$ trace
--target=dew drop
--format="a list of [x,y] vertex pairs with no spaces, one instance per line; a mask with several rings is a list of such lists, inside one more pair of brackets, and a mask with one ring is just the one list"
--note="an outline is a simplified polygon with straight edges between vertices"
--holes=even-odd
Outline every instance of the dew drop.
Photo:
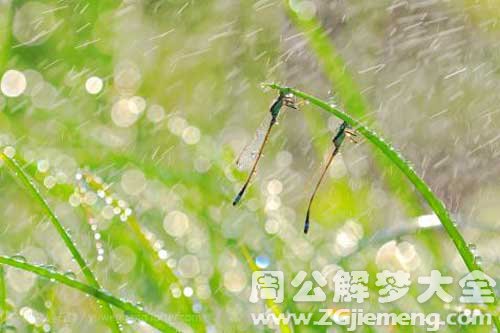
[[475,256],[474,259],[475,263],[480,266],[481,264],[482,266],[483,260],[481,256],[480,256]]
[[255,260],[257,266],[260,268],[264,269],[268,267],[270,263],[270,258],[264,255],[259,255],[261,256],[257,256]]
[[19,262],[27,263],[27,259],[23,256],[19,254],[17,254],[10,257],[10,258]]
[[135,323],[135,318],[131,317],[131,316],[126,314],[126,323],[129,325],[131,325]]

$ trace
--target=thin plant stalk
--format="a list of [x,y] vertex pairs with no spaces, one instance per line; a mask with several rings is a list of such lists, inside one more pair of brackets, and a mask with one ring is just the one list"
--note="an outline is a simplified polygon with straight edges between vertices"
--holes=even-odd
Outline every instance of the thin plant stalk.
[[[214,240],[214,243],[218,243],[223,241],[219,230],[214,230],[213,226],[217,224],[208,213],[204,207],[193,203],[188,203],[189,199],[186,203],[188,209],[197,213],[200,219],[209,222],[208,227]],[[156,165],[147,166],[141,163],[135,165],[145,173],[149,175],[153,178],[157,179],[166,186],[170,186],[171,184],[166,175],[159,170]],[[244,257],[245,261],[252,272],[259,271],[259,269],[253,260],[249,250],[244,244],[240,244],[238,252]],[[281,318],[283,312],[279,305],[270,300],[266,300],[266,305],[273,313],[277,318]],[[284,323],[280,321],[279,325],[281,333],[291,333],[292,329]],[[131,225],[136,231],[138,235],[144,235],[140,231],[140,227],[137,221],[133,221]],[[214,200],[224,200],[224,196],[217,196],[216,192],[215,190],[214,195],[217,199]],[[145,246],[150,243],[145,237],[143,242]],[[194,177],[190,177],[182,181],[192,180]],[[208,186],[206,183],[202,186]]]
[[[324,101],[299,90],[274,84],[266,84],[266,85],[283,93],[291,93],[298,97],[308,101],[313,104],[346,122],[355,130],[362,135],[376,147],[396,166],[397,166],[423,197],[440,220],[446,232],[451,239],[469,271],[482,271],[480,265],[476,262],[475,257],[464,238],[456,226],[445,206],[442,201],[438,198],[424,180],[418,176],[410,164],[391,144],[387,142],[377,134],[359,121],[335,107]],[[494,316],[494,323],[497,329],[500,330],[500,321],[498,317]],[[494,307],[497,301],[495,296],[495,301],[490,307]],[[495,292],[490,288],[494,296]]]
[[[82,271],[83,274],[90,285],[98,289],[101,288],[98,282],[82,255],[81,255],[71,237],[61,223],[46,201],[42,196],[37,188],[15,159],[9,157],[2,152],[0,154],[0,160],[3,160],[15,179],[19,180],[29,191],[40,205],[48,216],[56,230]],[[111,309],[108,304],[104,303],[103,306],[103,310],[105,318],[109,318],[109,325],[114,333],[120,333],[121,331],[118,323]]]
[[162,332],[176,332],[178,331],[161,319],[147,312],[130,302],[124,301],[116,297],[105,291],[80,282],[57,272],[51,271],[44,268],[27,263],[23,261],[19,261],[5,256],[0,256],[0,264],[6,265],[36,274],[40,277],[45,278],[52,281],[56,281],[66,286],[80,291],[101,301],[101,303],[114,306],[124,311],[127,315],[136,319],[147,323]]
[[[148,164],[143,161],[138,162],[124,155],[113,156],[113,160],[122,160],[123,165],[130,163],[145,173],[147,176],[158,180],[167,187],[180,181],[185,182],[195,180],[189,186],[199,186],[193,175],[185,176],[173,176],[172,173],[166,173],[153,164]],[[222,240],[219,230],[214,230],[213,225],[216,224],[211,217],[202,206],[192,203],[191,204],[188,199],[185,203],[188,209],[197,213],[200,219],[209,222],[208,226],[215,244]],[[139,222],[135,216],[131,215],[127,221],[127,223],[132,229],[141,242],[145,249],[149,250],[153,256],[156,256],[156,252],[151,243],[147,238]],[[252,272],[258,271],[259,269],[252,259],[248,248],[244,245],[239,245],[239,253],[244,257],[245,261]],[[278,318],[282,318],[282,309],[271,300],[266,300],[266,305],[274,314]],[[165,275],[168,279],[168,283],[180,283],[167,265],[158,265],[161,270],[164,266]],[[292,329],[281,321],[279,325],[281,333],[291,333]],[[95,190],[98,184],[88,179],[90,186]],[[218,196],[214,191],[214,196],[215,200],[225,200],[224,196]],[[202,187],[206,188],[209,184],[203,183]],[[173,179],[170,177],[176,177]]]
[[[153,245],[146,235],[146,234],[134,213],[133,215],[129,216],[127,220],[127,224],[132,230],[144,249],[151,255],[151,259],[153,262],[152,268],[160,273],[163,278],[160,283],[167,293],[169,291],[169,287],[173,284],[183,285],[172,270],[166,263],[165,261],[158,259],[158,254]],[[177,311],[188,313],[192,316],[200,316],[193,311],[193,305],[191,299],[186,297],[183,297],[174,303]],[[90,187],[95,191],[101,190],[108,195],[112,194],[109,188],[101,188],[102,185],[97,182],[90,174],[86,174],[85,180]],[[197,332],[205,332],[205,326],[203,320],[195,320],[193,329]]]
[[0,265],[0,332],[3,333],[7,318],[7,303],[6,299],[7,297],[6,286],[5,277],[5,273],[4,269],[2,265]]
[[[174,179],[169,178],[174,176],[170,173],[166,173],[153,164],[149,165],[143,161],[137,162],[125,156],[113,156],[113,160],[123,160],[123,164],[131,163],[145,173],[147,176],[158,180],[167,187],[180,181],[186,182],[195,180],[192,175],[187,176],[178,176]],[[197,213],[200,219],[209,222],[208,226],[215,243],[221,242],[222,240],[219,230],[214,230],[214,225],[216,224],[203,206],[191,202],[188,199],[185,203],[188,209]],[[156,252],[148,240],[135,216],[132,214],[127,222],[131,227],[139,238],[144,247],[149,249],[154,256]],[[249,250],[244,244],[239,246],[239,253],[244,257],[245,261],[252,272],[260,270],[253,260]],[[266,300],[266,304],[278,319],[282,317],[282,309],[271,300]],[[291,333],[292,329],[281,321],[279,325],[281,333]],[[224,200],[225,197],[218,195],[215,190],[214,195],[215,200]],[[198,182],[196,181],[189,186],[201,186],[195,184]],[[207,188],[208,184],[204,183],[201,187]],[[92,182],[90,186],[96,186],[97,184]],[[167,265],[165,270],[170,270]]]

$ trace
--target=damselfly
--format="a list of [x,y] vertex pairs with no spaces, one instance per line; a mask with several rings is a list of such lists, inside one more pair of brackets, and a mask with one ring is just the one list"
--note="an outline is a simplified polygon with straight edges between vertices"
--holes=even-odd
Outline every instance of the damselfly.
[[309,201],[304,227],[304,234],[308,232],[310,224],[310,213],[312,204],[319,187],[322,182],[325,175],[334,158],[338,153],[341,146],[347,136],[354,142],[356,142],[355,138],[356,134],[345,121],[339,127],[336,134],[333,139],[334,148],[326,163],[326,164],[314,189]]
[[247,179],[243,186],[233,201],[233,205],[236,205],[242,198],[256,170],[257,165],[261,157],[264,147],[268,140],[273,126],[276,124],[278,116],[283,105],[296,109],[297,109],[294,96],[293,95],[280,92],[280,94],[272,104],[269,111],[272,116],[266,129],[261,129],[257,131],[255,138],[255,143],[249,144],[243,151],[237,161],[238,167],[243,167],[248,161],[253,160],[253,164]]

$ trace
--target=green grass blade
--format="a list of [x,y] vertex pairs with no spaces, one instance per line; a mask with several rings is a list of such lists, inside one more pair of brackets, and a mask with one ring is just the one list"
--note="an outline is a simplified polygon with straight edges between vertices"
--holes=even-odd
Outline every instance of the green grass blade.
[[129,316],[145,322],[162,332],[178,332],[172,326],[155,316],[141,309],[130,302],[124,301],[104,291],[82,283],[57,272],[51,271],[44,268],[13,259],[5,256],[0,256],[0,264],[6,265],[27,271],[35,274],[39,276],[50,280],[54,280],[69,287],[80,291],[101,301],[103,304],[112,305],[124,311]]
[[[149,178],[158,180],[168,188],[180,182],[193,188],[198,187],[206,189],[211,188],[213,194],[212,199],[217,201],[226,199],[222,196],[218,195],[216,190],[210,182],[206,183],[206,179],[200,178],[196,178],[195,174],[189,173],[176,175],[170,172],[165,172],[164,170],[160,170],[156,164],[147,163],[144,161],[138,161],[126,155],[115,155],[113,158],[119,169],[125,165],[131,164],[142,171]],[[203,206],[195,203],[190,202],[187,198],[184,203],[189,209],[197,214],[202,221],[211,222],[207,225],[211,232],[215,243],[223,243],[225,240],[221,238],[219,229],[214,230],[213,225],[217,224],[211,217]],[[141,242],[145,249],[149,250],[155,258],[156,253],[150,242],[146,237],[137,218],[133,214],[127,222]],[[252,272],[260,270],[254,262],[247,247],[241,244],[238,248],[239,252],[244,258],[246,263]],[[176,283],[181,284],[168,266],[163,264],[158,266],[165,269],[164,275],[167,279],[169,283]],[[266,306],[273,312],[276,317],[281,317],[283,312],[280,306],[271,300],[266,300]],[[280,321],[279,325],[281,333],[290,333],[293,331],[289,326]],[[96,183],[89,182],[90,187],[96,190]],[[110,190],[105,190],[101,188],[105,192]]]
[[[181,282],[177,276],[164,260],[159,260],[157,252],[151,242],[147,237],[145,232],[136,215],[134,214],[127,219],[127,224],[131,229],[142,246],[144,250],[150,254],[150,258],[153,262],[152,268],[162,275],[161,284],[167,294],[169,291],[169,287],[174,283],[182,286]],[[199,316],[193,310],[193,305],[191,299],[186,297],[182,297],[179,299],[175,299],[174,303],[177,311],[189,314],[189,315],[194,317]],[[90,188],[96,192],[103,191],[108,196],[114,194],[109,187],[97,182],[88,174],[85,179]],[[206,330],[205,325],[203,320],[195,320],[191,323],[195,332],[205,332]],[[138,166],[135,162],[134,165]]]
[[[291,93],[298,97],[304,99],[339,118],[345,121],[355,129],[382,152],[410,181],[420,193],[440,220],[446,232],[451,239],[469,271],[477,270],[482,271],[482,268],[475,262],[475,257],[464,238],[457,228],[449,213],[441,200],[436,196],[428,185],[415,172],[408,161],[390,144],[373,131],[354,118],[338,109],[330,105],[326,102],[301,91],[295,89],[274,84],[266,84],[271,88],[280,90],[285,93]],[[499,317],[494,317],[495,326],[500,330],[500,322]],[[496,296],[494,301],[493,308],[497,301]],[[491,294],[495,295],[494,290]]]
[[6,322],[7,316],[7,304],[6,300],[7,296],[6,291],[6,285],[5,280],[4,269],[2,265],[0,265],[0,332],[4,332],[4,326]]
[[[76,247],[72,239],[48,204],[34,184],[15,159],[6,156],[3,152],[0,155],[0,160],[3,160],[15,179],[19,180],[26,187],[43,209],[47,215],[68,249],[79,266],[88,282],[92,286],[96,288],[101,288],[97,280],[84,259]],[[105,302],[103,305],[103,311],[106,318],[110,318],[110,326],[115,333],[121,332],[117,321],[110,307]]]
[[[180,182],[193,188],[200,187],[206,190],[210,189],[213,194],[211,198],[216,202],[227,199],[218,193],[212,183],[203,178],[197,178],[194,173],[178,174],[167,172],[163,169],[159,169],[157,165],[153,163],[148,163],[143,160],[138,161],[127,155],[115,155],[112,157],[118,169],[130,164],[141,170],[148,178],[157,180],[168,188]],[[189,210],[195,212],[200,219],[207,222],[207,226],[211,232],[211,236],[216,244],[226,242],[221,236],[220,230],[212,227],[217,224],[212,218],[205,207],[196,203],[189,199],[185,199],[184,203]],[[158,256],[146,237],[137,218],[133,214],[127,222],[141,242],[145,249],[150,251],[154,257]],[[237,249],[252,272],[260,270],[254,262],[246,245],[240,245]],[[283,312],[280,306],[271,300],[266,300],[266,306],[274,313],[276,317],[280,317]],[[165,271],[164,275],[170,283],[180,283],[175,275],[172,276],[176,280],[171,280],[171,269],[167,266],[162,264],[158,266],[161,270],[163,266]],[[291,333],[293,330],[287,325],[282,322],[279,323],[281,333]],[[97,190],[95,182],[87,180],[88,183],[93,190]],[[109,189],[98,188],[106,193],[110,191]]]
[[[360,89],[342,57],[336,49],[332,40],[318,19],[314,16],[306,19],[298,14],[292,9],[289,1],[285,1],[285,7],[289,18],[297,30],[303,32],[304,36],[322,68],[324,73],[332,85],[332,89],[335,95],[342,103],[345,109],[356,118],[365,120],[371,123],[376,123],[376,120],[369,105],[362,94]],[[409,187],[405,186],[401,186],[403,177],[400,173],[396,172],[394,165],[378,154],[373,154],[373,159],[377,170],[384,171],[382,175],[384,183],[393,195],[397,199],[408,216],[418,216],[424,214],[421,200],[419,200],[415,192]],[[431,249],[436,243],[432,233],[429,233],[422,237],[422,241]],[[435,261],[439,265],[444,265],[443,258],[436,251],[431,251]]]
[[[302,32],[309,43],[310,47],[323,69],[324,73],[333,86],[333,90],[335,95],[340,101],[346,110],[356,118],[361,118],[367,120],[374,120],[370,112],[370,108],[368,104],[365,100],[355,80],[349,71],[346,64],[320,23],[315,17],[309,19],[305,19],[298,15],[290,6],[290,1],[285,1],[285,6],[288,16],[296,29]],[[396,172],[391,172],[392,166],[389,162],[378,155],[374,154],[374,159],[379,170],[386,171],[384,175],[384,179],[391,192],[395,194],[410,216],[415,216],[420,215],[424,212],[414,192],[410,188],[400,186],[401,182],[401,175]]]
[[324,73],[331,82],[334,87],[334,94],[341,99],[346,109],[356,117],[363,117],[367,116],[367,105],[355,81],[348,71],[345,63],[330,40],[327,33],[316,18],[304,19],[299,16],[290,6],[290,1],[285,1],[288,16],[291,20],[293,24],[299,31],[303,32],[310,46],[323,69]]

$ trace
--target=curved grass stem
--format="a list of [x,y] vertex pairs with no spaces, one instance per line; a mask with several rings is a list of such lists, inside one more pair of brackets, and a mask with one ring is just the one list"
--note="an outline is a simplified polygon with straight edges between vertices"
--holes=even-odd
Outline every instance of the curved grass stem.
[[[373,124],[377,124],[377,120],[373,115],[373,111],[362,93],[362,89],[358,85],[354,76],[345,60],[337,49],[332,36],[323,26],[318,17],[306,17],[297,13],[290,1],[284,1],[284,7],[288,17],[296,29],[302,32],[310,47],[310,51],[314,54],[326,77],[330,82],[336,97],[350,114],[357,118]],[[381,174],[384,185],[405,211],[406,216],[416,217],[424,214],[423,202],[411,188],[406,186],[401,186],[404,176],[396,171],[396,167],[388,160],[379,154],[370,154],[375,168]],[[430,249],[434,248],[436,243],[434,234],[428,232],[421,239]],[[443,257],[436,251],[431,251],[434,261],[440,266],[444,266]],[[308,114],[305,119],[315,117]]]
[[[265,84],[271,88],[276,89],[283,93],[291,93],[298,97],[308,101],[313,104],[346,122],[369,141],[383,153],[393,164],[399,168],[406,177],[415,187],[429,205],[440,220],[446,232],[451,239],[469,271],[483,271],[479,264],[475,261],[475,257],[461,233],[459,231],[442,201],[438,198],[424,180],[418,176],[407,160],[390,144],[373,131],[354,118],[324,101],[299,90],[274,84]],[[499,318],[495,316],[493,321],[498,331],[500,329],[500,322]],[[497,301],[495,296],[495,302],[490,306],[494,307]],[[491,289],[493,295],[495,295],[494,291]]]
[[103,304],[112,305],[126,312],[128,316],[132,317],[138,320],[143,321],[162,332],[176,332],[176,330],[167,323],[155,316],[141,309],[130,302],[124,301],[112,295],[107,292],[82,283],[57,272],[51,271],[44,268],[13,259],[5,256],[0,256],[0,264],[6,265],[30,272],[47,279],[56,281],[71,288],[78,290],[103,302]]
[[[76,246],[71,237],[50,207],[47,202],[42,196],[37,188],[15,159],[9,157],[2,152],[0,154],[0,160],[3,160],[15,179],[19,180],[33,196],[43,209],[47,215],[68,249],[79,266],[88,282],[91,286],[99,289],[101,288],[97,280],[87,264],[85,260],[76,247]],[[114,333],[120,333],[121,331],[117,321],[111,309],[107,303],[103,303],[103,310],[105,318],[109,318],[109,325]]]

